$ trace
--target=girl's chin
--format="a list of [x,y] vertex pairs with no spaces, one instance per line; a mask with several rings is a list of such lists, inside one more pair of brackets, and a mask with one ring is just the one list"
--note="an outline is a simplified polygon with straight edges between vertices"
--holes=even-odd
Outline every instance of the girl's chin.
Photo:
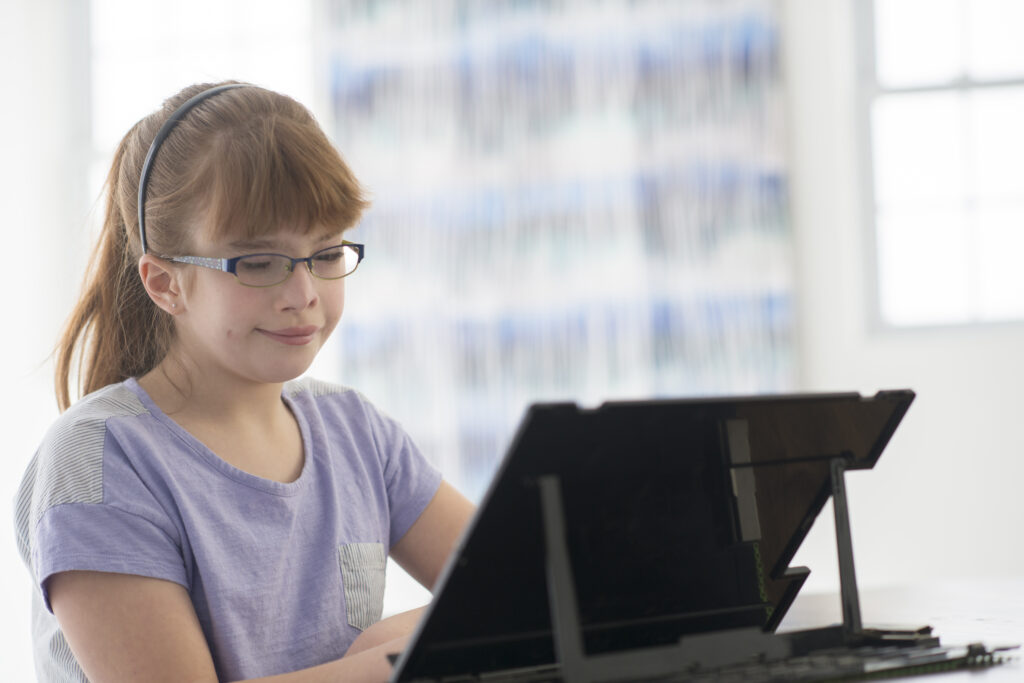
[[267,383],[284,383],[298,378],[304,374],[312,365],[313,358],[312,355],[308,358],[298,359],[293,359],[293,362],[283,362],[268,364],[255,368],[254,379]]

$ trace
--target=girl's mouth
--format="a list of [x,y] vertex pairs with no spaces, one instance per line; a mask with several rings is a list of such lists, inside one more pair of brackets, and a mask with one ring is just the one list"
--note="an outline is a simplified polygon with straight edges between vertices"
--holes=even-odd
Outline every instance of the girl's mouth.
[[273,330],[266,330],[257,328],[257,331],[269,338],[284,344],[289,345],[300,346],[308,344],[312,341],[319,328],[313,324],[306,326],[301,326],[284,328]]

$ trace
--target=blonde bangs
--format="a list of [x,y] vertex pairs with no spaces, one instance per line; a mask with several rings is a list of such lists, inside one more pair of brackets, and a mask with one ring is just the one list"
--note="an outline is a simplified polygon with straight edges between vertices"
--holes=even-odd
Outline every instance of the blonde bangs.
[[325,229],[339,234],[355,225],[368,205],[361,187],[352,172],[317,126],[272,114],[256,117],[246,122],[244,127],[223,131],[214,137],[210,149],[186,193],[204,198],[200,211],[209,234],[215,239],[255,239],[286,228],[306,232]]

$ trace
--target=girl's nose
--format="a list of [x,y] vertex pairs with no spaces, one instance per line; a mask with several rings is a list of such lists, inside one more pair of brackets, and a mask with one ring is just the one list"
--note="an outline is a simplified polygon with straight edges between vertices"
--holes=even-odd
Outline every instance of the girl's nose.
[[318,299],[317,281],[305,263],[296,263],[291,275],[281,286],[281,302],[285,310],[301,310],[314,305]]

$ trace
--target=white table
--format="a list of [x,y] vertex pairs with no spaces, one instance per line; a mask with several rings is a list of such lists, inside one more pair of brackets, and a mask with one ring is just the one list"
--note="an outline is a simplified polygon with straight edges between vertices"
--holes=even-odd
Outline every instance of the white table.
[[[999,645],[1017,644],[1024,647],[1024,577],[1016,579],[922,581],[919,585],[863,589],[860,593],[861,615],[865,627],[893,625],[906,627],[931,626],[943,645],[964,645],[980,641],[990,648]],[[780,632],[824,626],[841,622],[839,594],[819,594],[799,595],[779,628]],[[984,670],[947,673],[934,678],[942,683],[985,683],[1001,681],[1024,683],[1024,650],[1017,650],[1007,654],[1013,659],[1010,663]]]

